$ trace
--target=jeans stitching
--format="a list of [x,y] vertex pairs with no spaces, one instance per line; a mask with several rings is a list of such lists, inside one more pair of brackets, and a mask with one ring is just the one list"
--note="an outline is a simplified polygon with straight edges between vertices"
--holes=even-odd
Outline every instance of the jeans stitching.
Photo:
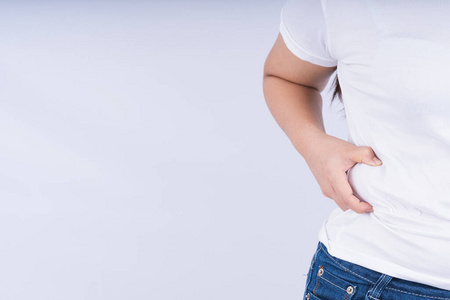
[[[320,247],[327,256],[338,265],[344,269],[346,271],[348,271],[356,276],[357,276],[373,284],[375,284],[376,283],[356,273],[351,270],[346,268],[338,262],[330,255],[324,250],[322,245],[319,244]],[[412,295],[420,296],[433,299],[450,300],[450,298],[447,298],[435,296],[430,296],[422,294],[413,293],[402,290],[397,289],[389,287],[386,287],[386,289],[394,290],[400,292]]]
[[312,272],[314,268],[315,264],[316,258],[320,249],[321,248],[317,247],[312,259],[308,272],[306,286],[310,286],[309,285],[312,280],[313,275]]
[[317,289],[319,286],[320,282],[320,278],[321,277],[317,276],[317,282],[315,287],[313,291],[314,295],[318,296],[317,295],[317,294],[316,291],[317,293]]
[[320,246],[321,248],[326,255],[332,260],[346,271],[348,271],[356,276],[357,276],[373,284],[375,284],[376,283],[356,273],[351,270],[346,268],[338,262],[330,255],[324,250],[321,244]]
[[347,293],[347,295],[342,299],[344,300],[348,299],[353,296],[356,292],[356,287],[354,287],[354,289],[352,293],[351,294]]
[[345,300],[351,297],[352,294],[348,294],[342,299]]
[[320,277],[321,279],[326,281],[335,286],[344,291],[346,291],[346,289],[344,289],[339,286],[328,280],[323,277]]
[[422,294],[413,293],[397,289],[388,287],[385,288],[388,289],[389,289],[404,293],[408,294],[413,295],[429,298],[435,299],[439,299],[450,300],[450,298],[446,298],[435,296],[430,296]]
[[[383,282],[376,296],[377,298],[380,297],[380,296],[382,292],[389,283],[391,280],[393,278],[385,274],[382,275],[385,275],[383,279]],[[384,278],[385,278],[388,277],[388,280],[384,280]]]
[[[379,278],[377,283],[373,289],[373,291],[376,291],[378,286],[382,283],[384,278],[385,278],[385,274],[382,274],[380,278]],[[379,294],[377,291],[377,295],[373,295],[377,298],[379,297],[378,293]]]

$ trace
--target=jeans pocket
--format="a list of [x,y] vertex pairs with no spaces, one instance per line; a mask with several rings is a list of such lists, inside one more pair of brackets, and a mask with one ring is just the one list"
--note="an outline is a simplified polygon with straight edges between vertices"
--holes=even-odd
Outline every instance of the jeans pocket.
[[311,272],[305,294],[305,299],[310,299],[319,300],[323,299],[330,300],[351,300],[357,291],[357,286],[351,279],[346,271],[336,267],[333,263],[328,261],[326,255],[319,255],[315,261],[315,264],[311,270]]

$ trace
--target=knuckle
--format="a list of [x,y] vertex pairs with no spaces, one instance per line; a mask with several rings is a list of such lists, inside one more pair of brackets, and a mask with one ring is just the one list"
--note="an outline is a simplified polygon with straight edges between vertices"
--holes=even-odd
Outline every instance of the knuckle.
[[368,156],[372,155],[372,149],[370,147],[366,146],[365,146],[363,151],[364,155]]
[[355,212],[359,214],[365,213],[363,212],[365,211],[360,208],[358,208],[354,210],[356,211]]
[[359,213],[360,213],[360,214],[365,212],[365,209],[359,205],[354,205],[352,209],[356,212]]
[[345,202],[351,210],[356,211],[354,212],[361,213],[365,211],[361,208],[361,207],[350,200],[348,196],[345,200]]

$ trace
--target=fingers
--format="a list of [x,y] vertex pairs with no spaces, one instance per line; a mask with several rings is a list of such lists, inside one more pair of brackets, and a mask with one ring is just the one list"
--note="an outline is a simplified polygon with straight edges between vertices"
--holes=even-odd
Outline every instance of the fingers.
[[358,146],[351,152],[350,157],[354,162],[363,163],[373,166],[378,166],[382,165],[382,161],[377,158],[372,148],[367,146]]
[[350,208],[349,207],[346,203],[341,200],[335,191],[332,185],[331,184],[331,188],[333,191],[333,196],[332,198],[335,202],[342,210],[342,211],[346,211]]
[[358,213],[365,213],[373,210],[373,206],[368,203],[359,199],[353,195],[353,191],[348,181],[347,177],[345,173],[339,173],[335,177],[331,179],[333,189],[342,205],[347,205],[349,208]]

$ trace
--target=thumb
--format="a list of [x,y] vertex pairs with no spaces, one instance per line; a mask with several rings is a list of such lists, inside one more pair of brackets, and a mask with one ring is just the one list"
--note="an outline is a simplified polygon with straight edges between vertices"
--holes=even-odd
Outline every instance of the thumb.
[[354,161],[356,162],[363,163],[373,166],[378,166],[382,165],[382,161],[376,157],[376,156],[372,148],[368,146],[357,146],[355,150],[356,151],[353,151],[350,158]]

